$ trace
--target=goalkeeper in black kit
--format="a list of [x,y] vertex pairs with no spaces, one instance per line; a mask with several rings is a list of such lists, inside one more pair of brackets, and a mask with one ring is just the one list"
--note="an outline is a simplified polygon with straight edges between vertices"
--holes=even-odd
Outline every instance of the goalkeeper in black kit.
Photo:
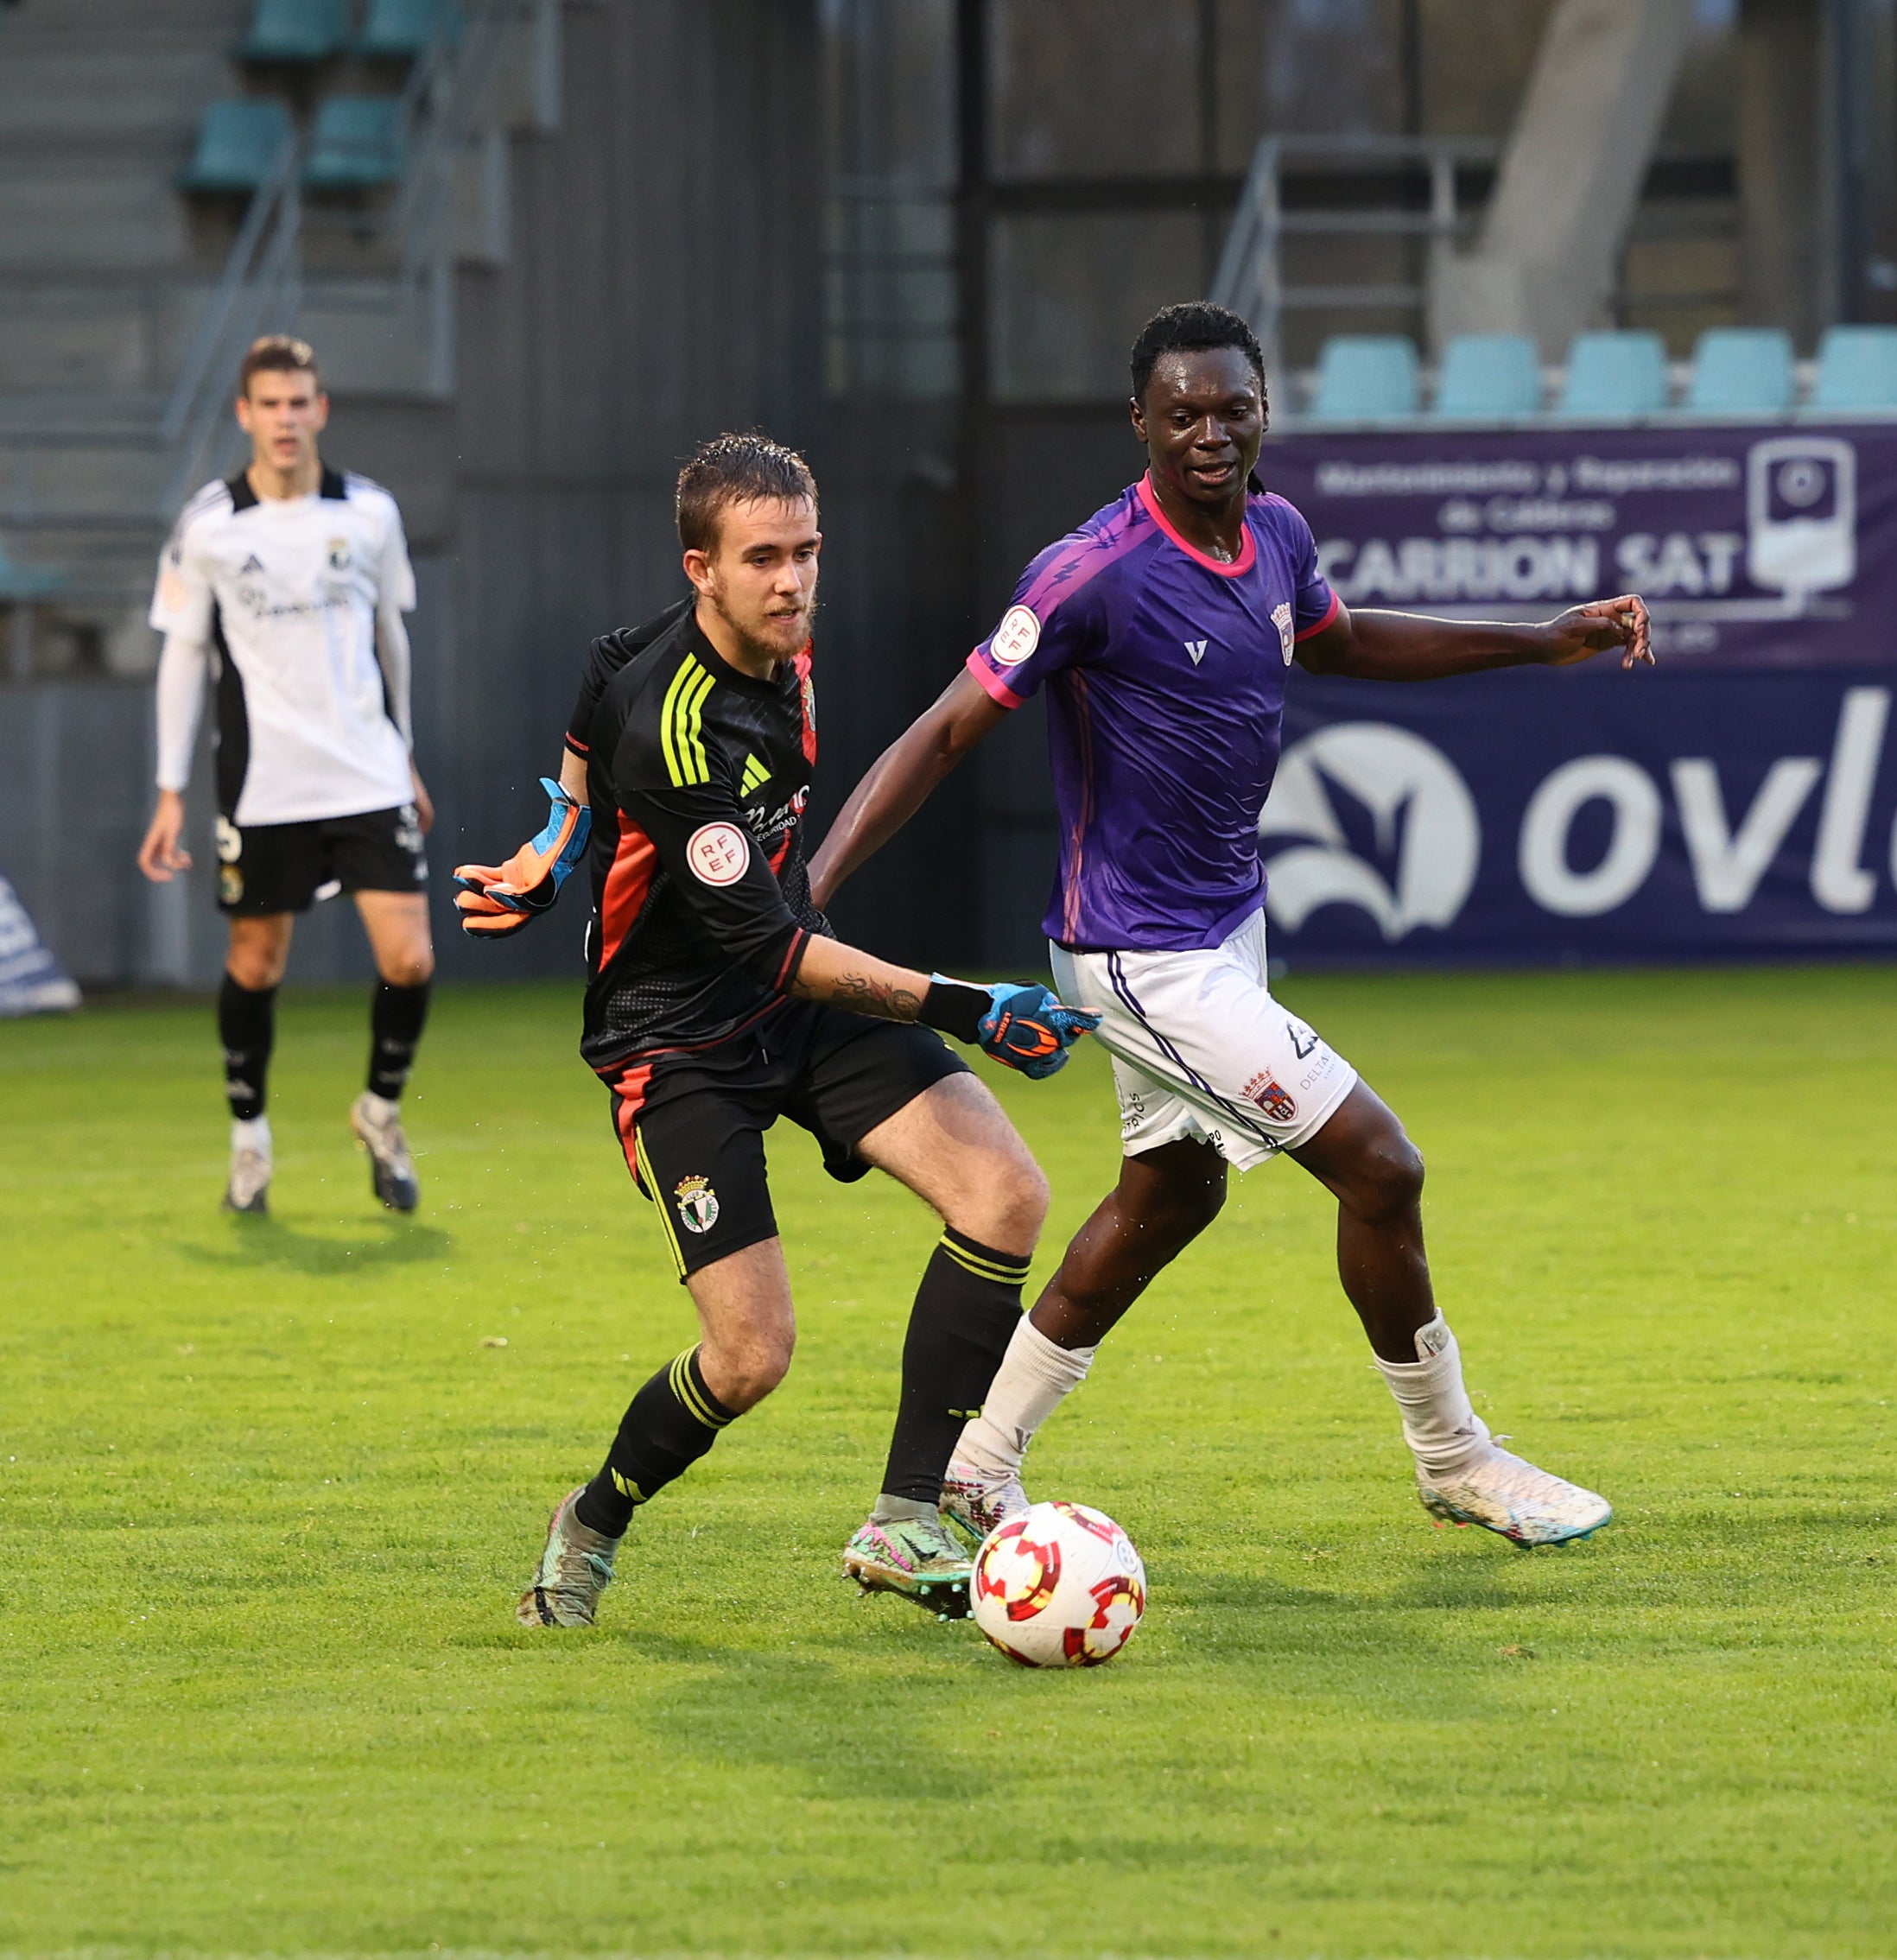
[[593,644],[546,829],[504,866],[461,866],[457,904],[470,934],[505,936],[551,904],[567,872],[586,859],[593,884],[582,1054],[609,1088],[613,1124],[636,1186],[650,1201],[699,1317],[701,1339],[637,1391],[599,1473],[559,1502],[517,1617],[528,1626],[590,1625],[632,1516],[783,1380],[794,1348],[794,1310],[765,1173],[763,1132],[784,1114],[813,1134],[830,1175],[846,1182],[879,1168],[922,1196],[944,1223],[917,1292],[904,1348],[901,1397],[881,1497],[842,1555],[845,1574],[952,1615],[966,1611],[972,1546],[940,1514],[942,1477],[964,1422],[980,1407],[1020,1315],[1020,1291],[1046,1210],[1046,1182],[993,1097],[935,1031],[946,1032],[1033,1076],[1051,1074],[1096,1017],[1064,1007],[1040,986],[976,986],[897,967],[839,942],[811,901],[800,834],[817,748],[809,640],[821,544],[815,483],[801,458],[760,435],[723,435],[700,449],[678,479],[678,529],[694,594],[641,628]]

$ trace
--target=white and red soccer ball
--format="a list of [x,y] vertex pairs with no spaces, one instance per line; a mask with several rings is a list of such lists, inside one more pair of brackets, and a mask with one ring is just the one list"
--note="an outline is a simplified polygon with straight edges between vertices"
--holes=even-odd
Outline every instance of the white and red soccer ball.
[[985,1540],[974,1560],[970,1591],[973,1617],[987,1639],[1012,1660],[1027,1666],[1094,1666],[1110,1659],[1125,1646],[1141,1620],[1146,1602],[1144,1564],[1132,1541],[1115,1522],[1097,1510],[1067,1501],[1037,1502],[1024,1514],[999,1526]]

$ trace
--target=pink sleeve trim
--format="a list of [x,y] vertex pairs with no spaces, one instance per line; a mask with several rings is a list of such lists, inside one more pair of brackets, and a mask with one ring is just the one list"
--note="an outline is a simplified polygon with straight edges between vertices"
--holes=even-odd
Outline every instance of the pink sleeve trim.
[[1012,710],[1023,706],[1023,698],[1013,693],[988,667],[977,650],[969,655],[965,663],[966,667],[990,696],[1004,707]]
[[1320,619],[1297,631],[1294,637],[1296,642],[1301,642],[1325,630],[1334,622],[1341,610],[1341,600],[1336,591],[1332,589],[1329,606]]

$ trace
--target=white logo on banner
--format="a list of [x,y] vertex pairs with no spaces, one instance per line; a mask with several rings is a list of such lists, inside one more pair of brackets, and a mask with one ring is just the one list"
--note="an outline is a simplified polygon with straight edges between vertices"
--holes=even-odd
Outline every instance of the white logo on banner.
[[1808,594],[1849,585],[1856,574],[1855,451],[1849,444],[1831,438],[1790,437],[1755,443],[1748,454],[1748,574],[1754,585],[1786,593],[1788,605],[1800,611]]
[[[1318,907],[1333,903],[1356,906],[1374,917],[1386,941],[1398,941],[1419,926],[1447,927],[1459,915],[1473,885],[1480,859],[1481,832],[1475,802],[1459,772],[1437,747],[1408,730],[1389,724],[1345,722],[1321,730],[1286,750],[1259,824],[1260,840],[1288,837],[1307,840],[1266,858],[1269,913],[1272,923],[1293,931]],[[1395,860],[1394,886],[1379,868],[1353,853],[1335,806],[1331,784],[1345,792],[1373,816],[1378,854]]]

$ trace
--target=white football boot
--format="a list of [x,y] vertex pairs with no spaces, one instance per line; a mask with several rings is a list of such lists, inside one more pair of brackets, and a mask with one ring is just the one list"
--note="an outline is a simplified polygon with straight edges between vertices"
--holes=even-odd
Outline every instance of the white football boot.
[[1612,1507],[1603,1497],[1539,1468],[1492,1443],[1465,1466],[1438,1476],[1418,1473],[1418,1496],[1426,1512],[1443,1523],[1481,1526],[1526,1547],[1544,1546],[1584,1538],[1612,1519]]
[[549,1522],[547,1538],[532,1583],[517,1602],[517,1618],[524,1627],[592,1627],[600,1596],[613,1579],[615,1557],[624,1538],[606,1537],[577,1520],[574,1507],[585,1486],[574,1487],[557,1506]]
[[270,1134],[267,1125],[259,1121],[233,1123],[230,1174],[221,1208],[235,1213],[263,1215],[268,1214],[268,1190],[274,1168]]
[[350,1112],[351,1125],[358,1143],[370,1157],[375,1196],[389,1208],[409,1214],[416,1208],[419,1193],[414,1163],[399,1119],[399,1107],[366,1091],[357,1098]]
[[978,1549],[993,1531],[1003,1523],[1026,1512],[1031,1507],[1018,1473],[998,1482],[965,1462],[952,1462],[942,1481],[940,1512],[944,1520],[970,1541],[970,1550]]

